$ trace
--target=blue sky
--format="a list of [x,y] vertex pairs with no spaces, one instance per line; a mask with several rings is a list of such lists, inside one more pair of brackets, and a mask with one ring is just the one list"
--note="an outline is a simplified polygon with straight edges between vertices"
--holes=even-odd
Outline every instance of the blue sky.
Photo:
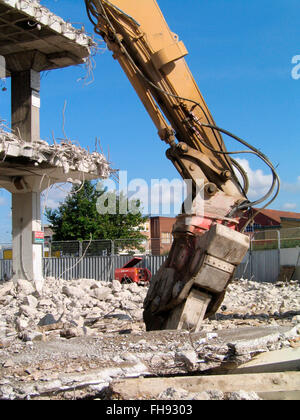
[[[299,0],[159,0],[159,4],[172,30],[178,34],[189,50],[188,63],[203,95],[218,125],[235,133],[263,151],[277,167],[282,183],[281,194],[271,208],[283,209],[300,212],[300,170],[299,166],[300,136],[300,75],[297,71],[295,57],[300,54]],[[85,76],[87,70],[82,66],[49,72],[42,75],[41,138],[52,142],[52,131],[56,137],[62,137],[62,111],[66,100],[65,130],[68,137],[86,147],[94,148],[96,137],[100,138],[104,151],[108,152],[114,168],[128,171],[128,179],[144,178],[148,183],[152,178],[170,180],[180,177],[165,156],[166,145],[159,140],[154,126],[117,62],[111,56],[102,43],[102,48],[94,59],[93,81],[89,84],[79,79]],[[43,5],[78,27],[85,25],[87,32],[93,34],[93,29],[86,16],[84,2],[80,0],[40,0]],[[270,180],[268,169],[262,166],[258,161],[241,156],[243,165],[247,168],[252,182],[251,194],[254,198],[264,189]],[[11,227],[10,212],[10,195],[0,189],[0,243],[9,240]],[[0,117],[10,121],[10,86],[7,80],[8,92],[0,92]],[[53,207],[62,194],[57,193],[49,198]],[[229,149],[236,146],[227,141]]]

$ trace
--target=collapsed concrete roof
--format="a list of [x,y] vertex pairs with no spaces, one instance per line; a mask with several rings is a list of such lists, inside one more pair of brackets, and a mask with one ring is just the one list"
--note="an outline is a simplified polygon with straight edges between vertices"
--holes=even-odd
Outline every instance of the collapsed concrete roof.
[[109,163],[103,154],[96,152],[91,153],[67,140],[50,145],[45,141],[41,140],[34,142],[26,142],[10,132],[5,131],[0,127],[0,187],[4,188],[12,192],[27,192],[33,190],[41,190],[45,189],[54,183],[83,181],[109,177],[112,172]]
[[84,33],[84,30],[75,29],[73,26],[51,12],[36,0],[0,0],[0,55],[5,57],[8,74],[15,71],[22,71],[31,68],[37,71],[49,70],[83,63],[90,54],[90,49],[94,44],[93,40]]

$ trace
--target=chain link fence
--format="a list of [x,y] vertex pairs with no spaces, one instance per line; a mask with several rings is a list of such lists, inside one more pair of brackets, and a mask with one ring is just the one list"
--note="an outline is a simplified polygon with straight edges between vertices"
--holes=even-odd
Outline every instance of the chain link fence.
[[300,228],[291,228],[289,229],[284,229],[281,231],[279,231],[280,237],[280,247],[281,249],[288,248],[293,248],[300,247]]
[[[49,249],[46,250],[45,257],[63,257],[100,256],[125,255],[168,255],[170,249],[172,244],[172,239],[168,243],[162,238],[156,238],[146,239],[138,244],[134,240],[126,239],[108,240],[80,241],[58,242],[53,242],[49,244]],[[249,233],[251,241],[250,251],[271,250],[300,247],[300,228],[290,228],[286,229],[271,229]]]
[[161,251],[165,248],[160,245],[161,241],[160,239],[146,239],[141,242],[134,240],[124,238],[126,239],[108,240],[76,241],[53,241],[44,245],[44,256],[47,258],[83,257],[91,257],[100,256],[102,257],[118,255],[166,255]]
[[251,250],[253,251],[279,249],[293,248],[300,247],[300,228],[289,228],[280,230],[276,229],[272,229],[250,233],[249,234],[251,241]]
[[[58,276],[62,273],[70,279],[74,278],[93,277],[107,280],[112,278],[115,268],[119,268],[131,259],[132,255],[138,255],[143,257],[142,265],[151,268],[153,275],[167,256],[166,242],[159,239],[147,239],[137,247],[135,243],[126,238],[113,241],[109,240],[53,242],[44,245],[44,274],[50,276]],[[280,278],[283,268],[292,267],[295,273],[294,278],[300,278],[300,228],[291,228],[289,229],[261,231],[249,234],[251,238],[251,245],[250,249],[241,265],[236,269],[236,277],[243,277],[260,281],[275,282]],[[10,278],[12,270],[12,249],[11,244],[0,244],[0,280]],[[171,247],[171,240],[169,246]]]
[[[167,256],[172,245],[172,239],[168,241],[163,238],[146,238],[141,242],[137,243],[136,241],[129,238],[109,240],[75,241],[58,241],[46,242],[44,245],[44,258],[86,257],[124,255],[144,255]],[[250,236],[251,242],[250,251],[287,249],[300,247],[300,226],[299,228],[277,229],[271,229],[246,233]],[[8,260],[12,258],[12,244],[0,244],[0,260]]]
[[[137,242],[138,241],[126,238],[125,239],[109,240],[76,241],[46,241],[44,245],[44,252],[43,254],[45,258],[61,258],[94,257],[98,256],[103,257],[119,255],[142,255],[167,256],[172,245],[172,240],[167,245],[163,239],[151,239],[145,238],[145,240]],[[0,260],[8,260],[12,259],[12,244],[0,244]]]

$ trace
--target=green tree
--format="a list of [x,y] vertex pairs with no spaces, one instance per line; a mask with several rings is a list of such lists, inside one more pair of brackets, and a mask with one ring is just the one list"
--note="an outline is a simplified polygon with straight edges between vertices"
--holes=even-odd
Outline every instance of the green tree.
[[[120,195],[115,192],[107,192],[100,183],[97,185],[87,180],[78,191],[78,186],[74,186],[70,193],[57,209],[53,210],[46,207],[46,216],[54,232],[53,241],[69,241],[73,240],[80,241],[88,240],[92,237],[93,240],[115,240],[117,248],[116,251],[124,249],[142,249],[141,245],[145,238],[140,232],[140,226],[148,219],[141,214],[140,203],[129,199],[122,194]],[[99,202],[105,203],[107,212],[99,212]],[[124,208],[131,209],[135,209],[135,211],[121,212],[119,211]]]

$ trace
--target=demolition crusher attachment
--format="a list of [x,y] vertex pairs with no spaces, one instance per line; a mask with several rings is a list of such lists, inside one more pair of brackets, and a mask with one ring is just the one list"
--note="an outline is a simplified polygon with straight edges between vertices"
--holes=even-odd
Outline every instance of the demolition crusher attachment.
[[176,329],[184,329],[195,332],[199,331],[202,321],[216,313],[222,302],[228,285],[232,279],[236,268],[243,260],[249,248],[249,237],[236,231],[229,227],[218,223],[214,225],[205,234],[197,232],[198,217],[188,217],[183,215],[178,218],[173,230],[174,242],[169,257],[152,280],[144,305],[144,319],[147,330]]

